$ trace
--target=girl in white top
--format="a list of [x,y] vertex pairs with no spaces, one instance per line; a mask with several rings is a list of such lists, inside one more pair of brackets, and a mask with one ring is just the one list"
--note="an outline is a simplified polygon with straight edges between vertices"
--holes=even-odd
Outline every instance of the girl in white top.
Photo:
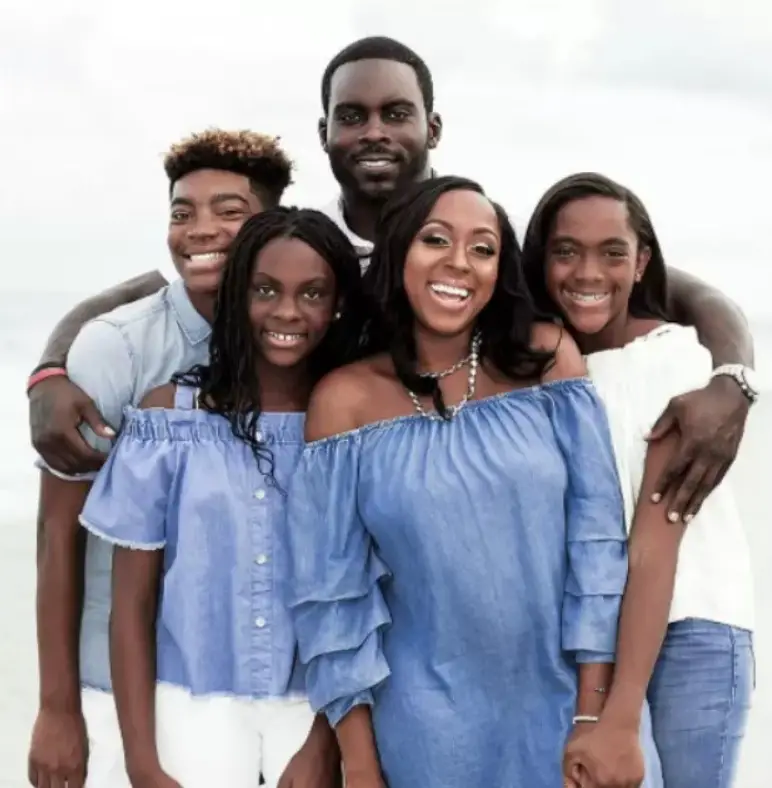
[[524,257],[529,283],[540,306],[562,318],[587,357],[589,372],[607,408],[630,534],[628,583],[621,614],[615,678],[599,723],[593,724],[574,754],[598,786],[603,786],[606,765],[620,758],[639,759],[638,730],[642,708],[648,698],[666,788],[729,788],[733,783],[754,681],[752,640],[753,604],[749,552],[730,486],[725,480],[712,492],[694,518],[668,509],[669,500],[659,501],[653,486],[676,446],[674,435],[647,443],[647,435],[670,398],[706,385],[711,375],[712,361],[693,329],[666,322],[666,268],[654,228],[642,203],[627,189],[598,174],[578,174],[557,183],[541,199],[526,233]]

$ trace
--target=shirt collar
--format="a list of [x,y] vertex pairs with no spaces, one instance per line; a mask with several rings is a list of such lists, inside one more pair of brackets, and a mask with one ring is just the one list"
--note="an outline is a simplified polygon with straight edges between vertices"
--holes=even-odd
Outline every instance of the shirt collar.
[[199,312],[194,307],[189,297],[182,278],[178,278],[168,285],[167,296],[176,320],[189,342],[193,345],[198,344],[209,339],[211,332],[211,326]]
[[372,242],[366,240],[357,235],[347,224],[343,212],[342,196],[338,196],[336,199],[326,205],[322,210],[344,233],[348,238],[360,258],[366,258],[368,261],[372,252],[373,246]]
[[[373,243],[364,239],[359,236],[347,225],[343,211],[343,207],[342,196],[339,195],[336,199],[326,205],[322,210],[328,217],[332,219],[341,230],[345,233],[361,260],[364,268],[369,264],[369,259],[373,250]],[[432,178],[437,177],[437,172],[432,168],[430,176]]]

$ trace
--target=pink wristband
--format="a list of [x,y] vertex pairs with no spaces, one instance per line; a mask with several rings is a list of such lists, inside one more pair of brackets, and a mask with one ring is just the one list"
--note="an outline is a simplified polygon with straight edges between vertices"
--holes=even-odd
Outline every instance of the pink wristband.
[[68,371],[63,367],[47,367],[32,374],[28,380],[27,385],[27,393],[29,394],[33,387],[44,380],[51,377],[62,376],[66,376]]

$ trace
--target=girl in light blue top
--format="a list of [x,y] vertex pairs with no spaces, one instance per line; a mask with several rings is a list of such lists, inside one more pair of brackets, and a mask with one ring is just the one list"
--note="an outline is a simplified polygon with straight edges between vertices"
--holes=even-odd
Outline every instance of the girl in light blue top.
[[276,786],[280,777],[296,788],[322,788],[336,777],[340,757],[326,720],[313,714],[304,695],[304,677],[295,664],[296,642],[284,604],[287,558],[282,539],[288,484],[302,449],[304,413],[313,382],[356,352],[363,308],[358,260],[349,242],[333,222],[317,211],[279,208],[257,215],[244,224],[228,256],[212,331],[209,363],[148,394],[139,409],[129,409],[118,443],[95,483],[81,517],[84,527],[115,545],[111,631],[111,668],[128,774],[117,774],[110,786],[208,788],[257,788],[261,771],[268,786]]
[[[443,176],[415,186],[384,210],[367,282],[380,307],[369,337],[384,351],[327,375],[312,395],[306,425],[307,445],[291,485],[288,520],[292,574],[290,600],[311,704],[326,714],[340,742],[347,788],[552,788],[588,785],[580,762],[563,774],[563,747],[600,715],[614,660],[619,605],[627,574],[624,514],[605,414],[572,338],[553,325],[538,322],[524,282],[516,237],[507,216],[466,179]],[[645,785],[660,786],[655,757]],[[630,780],[613,776],[606,786],[629,788]]]

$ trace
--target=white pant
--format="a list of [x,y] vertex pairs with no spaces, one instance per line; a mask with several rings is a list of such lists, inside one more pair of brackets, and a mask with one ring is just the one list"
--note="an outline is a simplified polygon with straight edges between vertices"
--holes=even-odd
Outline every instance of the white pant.
[[[156,740],[162,768],[185,788],[258,788],[260,773],[264,776],[266,788],[275,788],[287,764],[304,743],[315,716],[306,699],[297,697],[259,700],[227,697],[193,697],[184,689],[160,684],[156,690]],[[82,707],[88,733],[89,755],[86,788],[131,788],[125,768],[122,742],[113,695],[85,688],[82,692]]]

